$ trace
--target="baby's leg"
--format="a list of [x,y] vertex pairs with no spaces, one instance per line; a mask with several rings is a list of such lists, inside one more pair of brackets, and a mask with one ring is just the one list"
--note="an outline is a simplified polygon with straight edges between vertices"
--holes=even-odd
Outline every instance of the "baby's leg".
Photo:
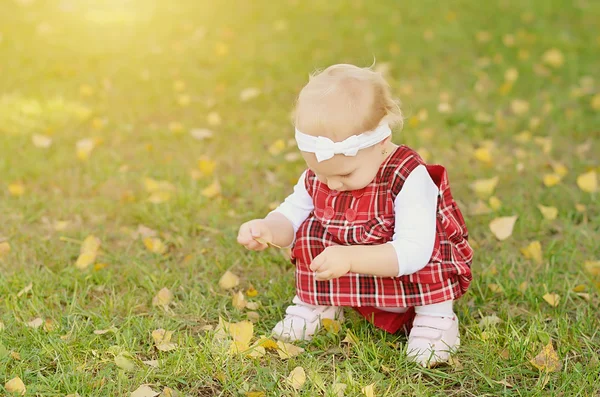
[[286,309],[286,315],[283,320],[277,323],[272,332],[273,336],[278,339],[289,341],[302,340],[310,340],[312,337],[322,326],[321,319],[343,320],[343,308],[334,306],[324,306],[312,305],[302,302],[297,295],[293,300],[293,304]]
[[415,307],[416,314],[411,331],[409,335],[407,351],[409,357],[423,366],[432,365],[439,363],[448,361],[452,351],[459,347],[460,343],[460,339],[458,329],[458,320],[453,311],[453,302],[452,300],[435,304]]

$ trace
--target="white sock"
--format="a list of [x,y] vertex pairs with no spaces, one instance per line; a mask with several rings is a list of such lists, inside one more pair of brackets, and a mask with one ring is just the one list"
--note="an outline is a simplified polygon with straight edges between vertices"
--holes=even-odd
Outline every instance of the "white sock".
[[415,306],[415,310],[416,314],[438,317],[454,317],[453,306],[453,300],[449,300],[440,303],[428,305],[420,306]]

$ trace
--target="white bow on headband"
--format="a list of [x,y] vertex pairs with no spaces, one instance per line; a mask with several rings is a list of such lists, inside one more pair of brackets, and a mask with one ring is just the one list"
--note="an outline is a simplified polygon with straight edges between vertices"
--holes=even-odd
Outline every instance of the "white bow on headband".
[[334,142],[329,138],[321,136],[317,137],[305,134],[297,129],[295,131],[295,138],[299,149],[306,152],[315,153],[318,163],[330,159],[337,154],[342,154],[346,156],[356,156],[359,150],[367,148],[375,145],[391,135],[391,130],[388,124],[384,122],[373,130],[365,132],[359,135],[353,135],[340,142]]

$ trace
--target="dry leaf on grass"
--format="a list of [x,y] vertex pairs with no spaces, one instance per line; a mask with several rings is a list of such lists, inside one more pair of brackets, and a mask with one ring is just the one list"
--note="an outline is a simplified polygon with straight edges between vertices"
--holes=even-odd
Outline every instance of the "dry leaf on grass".
[[135,364],[128,355],[122,353],[114,357],[114,361],[117,366],[122,369],[127,371],[131,371],[135,369],[136,365]]
[[21,297],[23,295],[31,291],[33,285],[31,281],[30,283],[17,293],[17,297]]
[[600,276],[600,261],[596,260],[597,261],[585,261],[584,264],[584,268],[586,272],[593,276]]
[[299,366],[295,368],[294,368],[288,376],[286,380],[287,383],[297,390],[301,389],[304,384],[306,381],[306,374],[303,368]]
[[240,278],[236,275],[228,270],[227,270],[219,280],[219,284],[220,288],[227,290],[234,288],[238,286],[240,282]]
[[521,248],[521,252],[527,259],[531,259],[537,264],[541,264],[543,261],[543,257],[541,245],[540,241],[532,241],[527,247]]
[[278,350],[277,351],[279,355],[280,358],[284,360],[298,355],[304,352],[304,349],[300,347],[287,343],[281,341],[277,341]]
[[162,254],[164,254],[167,250],[167,248],[160,238],[156,237],[147,237],[143,239],[143,243],[147,250],[153,253]]
[[164,287],[157,294],[153,299],[152,302],[153,306],[161,306],[165,308],[172,302],[173,298],[174,297],[172,293],[168,288]]
[[593,170],[586,173],[579,175],[577,179],[577,184],[580,189],[585,192],[589,193],[593,193],[598,191],[598,179],[596,171]]
[[213,198],[219,196],[221,193],[221,187],[217,179],[212,184],[204,188],[201,192],[202,195],[207,198]]
[[142,361],[142,363],[149,366],[154,368],[158,368],[159,367],[159,363],[158,360],[145,360],[147,361]]
[[512,235],[514,226],[518,216],[511,216],[509,217],[503,217],[497,218],[491,221],[489,225],[491,232],[495,235],[498,240],[502,241],[508,239]]
[[559,371],[562,367],[562,363],[561,363],[557,354],[553,347],[552,342],[550,342],[543,348],[537,356],[530,361],[532,365],[542,372],[555,372]]
[[16,377],[6,382],[5,386],[4,386],[6,390],[10,393],[21,393],[21,395],[25,395],[26,391],[26,387],[22,380],[21,381],[20,377]]
[[545,220],[554,220],[557,218],[558,214],[558,209],[555,207],[549,206],[537,205],[538,208]]
[[494,192],[499,181],[499,177],[498,176],[488,179],[477,180],[471,185],[471,189],[475,192],[478,197],[482,199],[486,199],[491,196]]
[[326,318],[322,319],[322,324],[326,331],[334,334],[338,334],[341,329],[341,325],[339,321]]
[[99,239],[92,235],[88,235],[83,242],[80,249],[80,254],[75,264],[78,269],[85,269],[90,265],[95,262],[98,251],[101,243]]
[[177,344],[170,341],[173,333],[173,331],[167,331],[163,329],[157,329],[152,332],[152,337],[154,341],[155,346],[158,350],[166,352],[173,350],[177,348]]
[[154,397],[158,396],[161,392],[156,392],[151,388],[147,385],[140,385],[142,386],[138,387],[135,391],[131,392],[130,397]]
[[250,87],[245,89],[240,92],[240,101],[245,102],[255,98],[259,96],[261,92],[260,89],[254,87]]
[[367,397],[375,397],[375,388],[374,390],[375,383],[368,385],[361,388],[362,393]]
[[543,298],[549,305],[553,307],[557,307],[560,301],[560,297],[558,294],[554,293],[546,293],[543,297]]
[[20,196],[24,195],[25,191],[25,187],[22,183],[18,182],[17,183],[13,183],[8,185],[8,190],[11,196]]
[[40,327],[44,324],[44,320],[40,318],[36,318],[32,320],[26,323],[26,324],[28,327],[36,329]]
[[0,258],[11,251],[11,248],[9,243],[5,241],[4,242],[0,242]]
[[47,136],[38,134],[34,134],[32,137],[32,141],[34,146],[38,148],[42,148],[45,149],[50,147],[52,143],[52,138],[51,138]]
[[245,299],[244,294],[241,291],[235,292],[232,297],[232,306],[237,309],[240,310],[244,309],[247,305],[248,303]]
[[212,138],[214,134],[213,131],[205,128],[198,128],[190,130],[190,135],[195,139],[201,141],[207,139]]

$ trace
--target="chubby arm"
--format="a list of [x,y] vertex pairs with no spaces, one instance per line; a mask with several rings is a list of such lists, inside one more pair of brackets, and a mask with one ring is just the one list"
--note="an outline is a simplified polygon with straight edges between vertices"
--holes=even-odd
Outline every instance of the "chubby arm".
[[418,166],[407,178],[401,191],[395,199],[395,228],[393,238],[391,242],[379,245],[335,246],[329,247],[314,259],[311,269],[317,272],[317,278],[323,280],[339,277],[349,272],[373,275],[381,277],[393,277],[411,274],[420,270],[427,265],[431,257],[435,241],[437,210],[437,199],[438,189],[432,180],[424,166]]
[[253,250],[263,250],[267,248],[269,243],[282,247],[288,247],[293,244],[295,237],[295,233],[314,208],[313,201],[305,187],[305,182],[306,170],[301,176],[294,188],[294,192],[285,199],[285,201],[263,219],[257,219],[244,223],[240,228],[238,235],[238,242],[247,248]]

